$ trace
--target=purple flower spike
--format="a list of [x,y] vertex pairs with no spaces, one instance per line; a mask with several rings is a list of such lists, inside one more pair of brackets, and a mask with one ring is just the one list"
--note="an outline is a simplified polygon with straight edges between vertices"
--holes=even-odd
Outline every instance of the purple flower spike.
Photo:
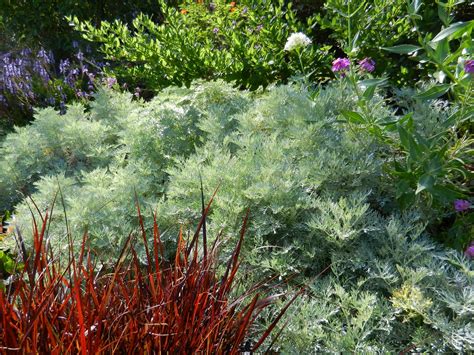
[[348,69],[350,65],[350,60],[347,58],[338,58],[334,60],[332,64],[332,71],[335,72],[342,72]]
[[59,70],[61,74],[65,74],[69,67],[70,67],[70,63],[69,59],[64,59],[66,60],[61,60],[59,66]]
[[460,212],[465,211],[469,209],[471,205],[469,201],[465,200],[455,200],[454,203],[454,209],[458,212]]
[[117,80],[115,78],[111,77],[107,77],[106,80],[106,84],[108,88],[112,88],[117,82]]
[[474,60],[470,59],[472,60],[466,60],[464,64],[464,71],[469,74],[474,74]]
[[465,251],[465,256],[471,259],[474,258],[474,243],[472,243]]
[[368,57],[360,61],[359,60],[359,65],[360,69],[369,73],[374,71],[375,69],[375,61],[372,59]]

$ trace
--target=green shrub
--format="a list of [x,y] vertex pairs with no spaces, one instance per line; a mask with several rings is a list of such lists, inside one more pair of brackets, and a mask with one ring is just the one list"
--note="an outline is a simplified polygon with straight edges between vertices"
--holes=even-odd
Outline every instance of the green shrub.
[[[285,42],[292,32],[309,31],[309,26],[297,21],[290,5],[284,7],[284,1],[247,1],[239,2],[235,5],[223,0],[215,1],[211,3],[187,0],[180,5],[181,10],[159,2],[165,19],[157,24],[149,15],[141,14],[136,17],[131,28],[120,21],[110,22],[104,21],[97,27],[91,22],[80,22],[76,17],[74,21],[78,30],[82,32],[85,39],[100,44],[100,50],[104,53],[106,58],[118,64],[112,69],[115,75],[134,87],[138,85],[153,90],[173,85],[184,85],[189,86],[192,81],[199,78],[231,81],[242,87],[253,89],[275,82],[285,81],[300,68],[300,62],[284,51]],[[308,73],[312,71],[312,78],[320,78],[326,75],[330,58],[327,54],[328,47],[321,47],[316,44],[303,52],[302,62]]]
[[311,288],[312,292],[308,298],[299,300],[292,314],[288,314],[288,325],[284,330],[279,344],[283,353],[346,352],[386,352],[390,353],[404,351],[429,352],[451,352],[462,353],[474,350],[474,334],[472,329],[474,280],[473,263],[454,253],[443,250],[424,235],[424,227],[416,213],[402,217],[376,217],[372,231],[333,255],[331,262],[332,274],[313,283]]
[[[346,130],[336,121],[340,110],[354,105],[355,96],[348,90],[341,96],[339,87],[322,90],[314,101],[291,87],[278,87],[263,95],[258,95],[251,104],[248,95],[219,82],[199,85],[192,89],[171,88],[149,103],[131,103],[126,95],[103,91],[98,94],[89,112],[85,113],[78,107],[71,107],[65,116],[59,116],[51,110],[41,111],[35,123],[8,137],[2,149],[7,173],[0,185],[6,201],[18,201],[20,195],[13,190],[36,191],[32,197],[41,210],[46,209],[60,186],[65,201],[57,199],[57,208],[66,210],[70,226],[76,230],[88,227],[95,248],[109,255],[118,241],[113,238],[130,228],[135,216],[133,198],[135,188],[144,205],[156,208],[164,226],[172,227],[177,220],[191,226],[200,207],[200,175],[203,179],[205,196],[210,196],[216,187],[220,188],[209,223],[210,230],[224,228],[230,236],[239,225],[242,214],[248,206],[252,212],[251,235],[247,243],[249,258],[269,271],[288,272],[288,258],[294,259],[290,269],[308,272],[319,267],[325,260],[312,261],[317,251],[338,248],[351,228],[360,230],[359,220],[364,218],[360,209],[367,200],[379,205],[384,203],[381,193],[386,187],[381,179],[383,160],[376,157],[380,146]],[[349,219],[335,242],[325,237],[338,229],[331,221],[333,217],[322,206],[333,205],[343,210],[333,213],[356,213],[356,220]],[[60,246],[64,233],[61,214],[55,214],[58,223],[51,223],[52,242]],[[34,206],[27,199],[16,208],[20,224],[26,222]],[[312,223],[319,218],[324,220],[318,230]],[[390,112],[382,106],[378,106],[381,116]],[[262,255],[270,256],[262,263]],[[318,238],[325,243],[313,243]],[[36,136],[32,142],[26,138]]]
[[[25,46],[36,48],[41,46],[54,51],[57,56],[63,56],[73,52],[72,41],[79,38],[65,17],[74,15],[83,20],[98,22],[102,20],[120,18],[125,21],[130,21],[136,12],[145,11],[151,15],[159,15],[159,9],[153,1],[147,0],[138,2],[132,1],[124,1],[118,2],[107,0],[98,2],[89,0],[79,2],[68,0],[57,1],[53,0],[38,0],[20,1],[0,0],[1,17],[0,38],[4,36],[6,41],[0,43],[0,50],[21,48]],[[7,48],[1,48],[1,46],[8,43]]]
[[[77,231],[91,225],[90,233],[96,249],[110,252],[117,240],[118,231],[127,231],[136,214],[133,207],[133,198],[135,189],[144,201],[155,201],[164,192],[168,177],[167,169],[175,163],[175,159],[189,155],[205,138],[197,124],[201,119],[203,123],[208,115],[223,120],[248,106],[246,94],[218,83],[212,83],[198,87],[194,90],[173,88],[148,103],[131,100],[131,95],[114,93],[109,90],[100,90],[91,104],[90,111],[86,112],[80,104],[69,106],[66,115],[61,115],[51,109],[40,110],[34,123],[28,127],[17,128],[16,132],[7,136],[0,149],[4,172],[0,177],[1,209],[10,209],[24,197],[33,192],[33,200],[42,211],[50,207],[52,199],[61,188],[65,203],[57,197],[57,208],[61,210],[66,207],[69,222]],[[55,233],[57,240],[52,243],[60,246],[64,232],[60,225],[64,218],[60,212],[53,217],[51,228],[58,222]],[[30,208],[37,209],[26,199],[17,209],[18,216],[23,215],[26,227]],[[233,96],[232,102],[226,99]]]
[[[377,65],[376,69],[378,73],[387,72],[392,80],[405,85],[410,83],[419,76],[420,72],[419,68],[415,68],[412,62],[404,58],[394,56],[380,50],[381,47],[387,47],[409,41],[416,41],[416,33],[412,31],[413,27],[407,11],[407,0],[366,0],[362,1],[348,0],[327,0],[324,4],[324,10],[313,16],[321,28],[330,32],[329,37],[337,42],[339,48],[346,53],[360,58],[369,57],[373,58]],[[434,2],[424,2],[422,9],[423,18],[422,31],[439,30],[441,22],[436,20],[436,7]],[[426,75],[426,71],[421,72]]]
[[[295,271],[308,272],[321,266],[312,263],[316,252],[336,250],[359,235],[369,226],[373,210],[387,214],[396,212],[396,186],[385,172],[391,161],[390,147],[339,120],[340,114],[356,105],[357,97],[347,86],[335,85],[319,90],[315,98],[310,100],[307,94],[289,86],[274,87],[267,93],[250,96],[221,82],[196,85],[192,88],[169,88],[148,103],[132,101],[130,95],[100,90],[88,113],[79,105],[71,106],[66,115],[61,116],[50,109],[40,111],[35,122],[8,135],[1,149],[3,173],[0,179],[3,209],[11,209],[22,197],[34,192],[33,199],[41,209],[47,208],[60,185],[69,219],[76,231],[89,225],[91,237],[105,250],[111,249],[111,238],[130,227],[135,215],[132,202],[135,188],[146,206],[157,208],[165,226],[173,226],[177,220],[192,226],[200,207],[200,176],[203,182],[205,196],[210,196],[219,185],[219,191],[209,223],[211,229],[222,229],[231,234],[237,229],[242,215],[248,206],[252,212],[251,237],[247,241],[247,247],[254,250],[247,254],[261,265],[261,253],[269,255],[268,250],[275,250],[266,265],[266,269],[286,272],[289,263]],[[397,118],[376,94],[371,101],[374,116]],[[414,116],[418,125],[428,127],[439,114],[436,109],[425,104],[426,116]],[[26,221],[33,206],[26,200],[16,208],[21,220]],[[442,215],[441,209],[439,213],[425,212],[425,218],[431,220]],[[422,198],[412,202],[421,208],[426,204]],[[59,223],[56,231],[58,238],[64,234]],[[393,131],[391,140],[397,141],[397,134]]]
[[[393,147],[342,120],[342,113],[356,108],[358,97],[347,85],[335,83],[310,94],[292,86],[271,87],[268,91],[251,93],[237,90],[222,81],[197,84],[190,88],[167,88],[150,102],[131,101],[131,96],[101,89],[89,112],[85,112],[79,105],[71,107],[66,115],[60,116],[51,110],[40,111],[37,122],[8,136],[2,147],[2,165],[7,167],[8,176],[0,180],[1,193],[10,201],[18,201],[22,197],[8,186],[24,186],[33,192],[32,201],[24,198],[16,207],[16,224],[25,232],[31,224],[31,213],[39,220],[39,211],[51,210],[51,201],[56,197],[53,218],[48,228],[48,243],[56,250],[67,244],[64,211],[70,231],[88,230],[91,248],[96,251],[100,263],[111,264],[125,235],[136,227],[135,192],[146,216],[156,211],[166,246],[174,243],[178,224],[186,232],[194,230],[200,218],[201,200],[201,180],[206,200],[219,188],[207,221],[208,235],[222,235],[223,257],[232,252],[226,240],[235,240],[245,209],[251,209],[247,237],[242,251],[246,256],[242,268],[250,271],[241,287],[249,286],[256,275],[279,275],[291,279],[293,285],[305,282],[325,268],[328,274],[315,282],[311,292],[298,308],[306,313],[293,316],[283,334],[282,350],[304,353],[318,351],[400,351],[412,346],[421,351],[467,351],[472,348],[472,267],[455,252],[447,252],[427,238],[427,226],[445,213],[442,209],[427,214],[424,200],[417,200],[404,212],[397,208],[395,183],[385,170],[397,153]],[[421,133],[431,134],[431,124],[447,113],[433,105],[416,101],[422,114],[413,116],[413,123]],[[376,92],[368,103],[374,116],[396,121],[400,118]],[[2,240],[2,249],[14,249],[12,237]],[[147,264],[145,251],[136,245],[141,263]],[[392,142],[399,144],[397,131],[387,131]],[[52,157],[41,154],[46,147],[53,150]],[[82,235],[73,235],[74,243],[79,246]]]

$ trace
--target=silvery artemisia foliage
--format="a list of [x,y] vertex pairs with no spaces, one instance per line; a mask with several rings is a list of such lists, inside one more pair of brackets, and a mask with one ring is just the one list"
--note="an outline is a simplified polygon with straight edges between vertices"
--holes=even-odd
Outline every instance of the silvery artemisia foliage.
[[[237,237],[246,209],[250,208],[250,222],[244,245],[245,267],[254,271],[247,276],[279,273],[283,276],[313,277],[330,264],[330,271],[312,283],[312,292],[300,299],[277,346],[284,352],[309,353],[320,351],[389,352],[411,349],[418,351],[468,351],[473,349],[473,266],[455,252],[447,252],[431,242],[425,231],[426,219],[415,211],[402,213],[395,208],[393,189],[383,171],[387,149],[360,132],[349,130],[337,120],[340,110],[349,110],[356,105],[356,98],[348,88],[332,85],[320,90],[314,99],[290,86],[274,87],[265,92],[252,94],[236,90],[220,81],[183,88],[168,88],[150,102],[132,101],[130,95],[101,90],[87,113],[80,105],[70,107],[64,117],[49,109],[40,111],[34,123],[8,136],[1,149],[3,172],[0,176],[0,191],[4,208],[15,204],[18,223],[25,236],[31,225],[30,214],[38,215],[31,201],[21,197],[30,193],[38,208],[44,212],[60,188],[48,237],[52,247],[64,247],[66,243],[63,206],[76,243],[80,243],[83,229],[88,228],[91,245],[103,263],[112,263],[129,232],[137,227],[137,214],[133,199],[136,191],[145,215],[149,218],[152,210],[156,210],[165,241],[172,243],[181,224],[187,232],[193,230],[200,216],[201,204],[200,179],[203,183],[206,200],[219,187],[208,221],[208,233],[210,237],[222,231],[225,240]],[[377,116],[390,117],[394,112],[377,96],[371,106]],[[12,237],[2,243],[12,243]]]
[[[88,112],[79,104],[69,106],[66,115],[61,115],[51,109],[40,110],[31,126],[16,129],[15,133],[8,135],[1,147],[2,165],[3,169],[0,177],[1,209],[10,208],[31,193],[34,201],[43,212],[49,207],[60,187],[65,202],[68,220],[73,230],[82,232],[87,226],[93,247],[104,256],[113,258],[120,244],[136,221],[136,210],[134,204],[135,190],[145,207],[160,198],[168,180],[167,168],[179,157],[189,155],[201,141],[201,132],[198,123],[210,115],[223,119],[246,107],[248,100],[243,97],[230,101],[226,98],[239,95],[237,90],[213,83],[193,90],[183,88],[166,90],[149,104],[132,100],[130,94],[120,94],[104,89],[99,91]],[[58,195],[53,217],[58,222],[50,224],[51,245],[60,245],[64,242],[65,230],[62,202]],[[29,215],[31,206],[37,212],[30,199],[25,199],[15,208],[21,230],[25,233],[30,229]]]
[[293,312],[287,315],[289,322],[279,343],[282,353],[305,353],[345,351],[359,353],[392,353],[404,350],[419,352],[445,352],[468,353],[474,349],[474,333],[472,320],[474,316],[474,269],[472,263],[455,252],[447,252],[431,241],[424,233],[424,225],[416,213],[410,213],[404,216],[375,216],[371,233],[363,234],[347,247],[333,253],[331,257],[332,272],[330,276],[312,282],[310,295],[298,300]]

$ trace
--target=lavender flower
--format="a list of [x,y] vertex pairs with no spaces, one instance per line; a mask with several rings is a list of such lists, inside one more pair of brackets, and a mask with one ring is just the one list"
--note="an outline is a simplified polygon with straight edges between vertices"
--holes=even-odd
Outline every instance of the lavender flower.
[[82,51],[79,50],[77,54],[76,55],[76,56],[79,61],[83,61],[84,60],[84,56],[82,52]]
[[471,259],[474,258],[474,243],[472,243],[465,251],[465,256]]
[[471,205],[469,201],[459,199],[454,201],[454,208],[457,212],[461,212],[465,211],[469,209]]
[[140,97],[141,89],[140,87],[136,87],[135,89],[134,96],[138,98]]
[[59,66],[59,70],[61,74],[65,74],[67,70],[70,66],[70,62],[69,59],[64,59],[66,60],[61,60]]
[[55,100],[54,97],[50,97],[52,96],[48,97],[46,100],[46,103],[51,106],[53,106],[55,104]]
[[37,56],[37,58],[41,59],[47,64],[51,64],[54,60],[52,52],[48,52],[42,48],[38,51]]
[[60,113],[62,115],[64,115],[67,111],[67,109],[64,101],[61,101],[59,105]]
[[21,50],[20,53],[22,57],[26,57],[30,56],[32,52],[31,51],[29,48],[25,48]]
[[260,32],[263,28],[263,25],[261,24],[256,27],[256,32]]
[[216,34],[220,31],[219,30],[217,27],[213,29],[213,33]]
[[117,82],[116,78],[111,77],[107,77],[106,80],[106,85],[108,88],[112,88]]
[[78,49],[79,45],[78,41],[74,40],[73,42],[72,40],[72,47],[76,49],[77,47]]
[[349,68],[350,64],[350,60],[347,58],[336,58],[332,63],[332,71],[335,72],[343,72],[347,70]]
[[373,72],[375,69],[375,62],[372,58],[368,57],[360,61],[359,62],[359,66],[362,71],[371,72]]
[[466,60],[464,64],[464,71],[469,74],[474,74],[474,60],[470,59],[472,60]]

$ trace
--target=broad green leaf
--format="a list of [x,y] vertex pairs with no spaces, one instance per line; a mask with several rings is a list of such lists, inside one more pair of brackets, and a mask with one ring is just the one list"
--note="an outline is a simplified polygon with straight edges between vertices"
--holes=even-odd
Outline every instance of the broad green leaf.
[[473,21],[465,22],[458,22],[451,25],[447,28],[441,31],[433,38],[432,42],[437,42],[452,35],[456,34],[461,34],[466,29],[473,24],[474,24],[474,19]]
[[401,144],[404,149],[405,147],[405,151],[408,151],[410,147],[409,138],[409,133],[400,125],[399,124],[398,129],[399,135]]
[[363,96],[367,101],[370,101],[373,97],[375,93],[376,86],[370,86],[364,91]]
[[399,45],[390,47],[382,47],[382,49],[393,53],[404,54],[410,54],[418,50],[423,49],[420,47],[415,45],[405,44],[401,44],[403,45]]
[[443,95],[448,92],[451,86],[452,85],[446,84],[439,84],[441,85],[436,85],[427,90],[422,93],[416,95],[415,97],[422,100],[430,100],[435,99]]
[[383,85],[389,80],[386,78],[377,78],[375,79],[369,79],[363,80],[358,82],[359,86],[367,87]]
[[340,112],[342,113],[342,114],[349,122],[354,123],[360,124],[365,123],[365,119],[359,113],[351,111],[344,110]]
[[435,56],[437,61],[437,63],[443,63],[449,53],[449,44],[448,39],[444,39],[435,44],[436,46],[435,52]]
[[426,190],[430,191],[432,189],[435,182],[435,178],[431,175],[426,174],[421,176],[418,182],[417,188],[415,192],[415,194],[419,194],[421,191]]
[[431,193],[435,196],[441,200],[446,202],[450,202],[457,198],[462,197],[461,193],[453,189],[446,186],[441,186],[437,185],[433,187]]
[[408,11],[410,15],[414,15],[418,13],[419,9],[421,8],[422,2],[421,0],[413,0],[408,6]]
[[448,26],[449,24],[449,16],[443,3],[439,3],[438,6],[438,15],[441,20],[445,26]]

